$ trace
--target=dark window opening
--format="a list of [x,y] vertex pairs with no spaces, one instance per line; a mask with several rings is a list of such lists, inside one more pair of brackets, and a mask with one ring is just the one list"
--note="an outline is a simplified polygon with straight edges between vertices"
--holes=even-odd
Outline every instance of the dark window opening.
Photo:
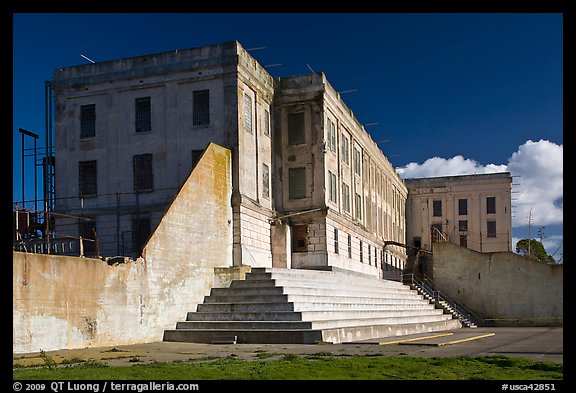
[[458,202],[458,207],[459,215],[467,215],[467,199],[459,199]]
[[337,254],[339,254],[339,236],[338,229],[336,228],[334,228],[334,252]]
[[133,158],[134,189],[135,192],[148,192],[153,191],[153,179],[152,158],[152,154],[145,154],[141,155],[135,155]]
[[264,113],[264,135],[269,136],[270,132],[270,114],[268,110],[265,110]]
[[306,198],[306,175],[305,168],[289,168],[288,175],[289,199],[299,199]]
[[350,234],[348,234],[348,258],[352,258],[352,238]]
[[79,196],[82,197],[97,196],[97,161],[93,160],[94,161],[83,161],[79,162]]
[[413,246],[417,248],[421,248],[421,237],[414,237],[413,240]]
[[468,230],[468,220],[459,220],[459,231],[461,231],[463,232]]
[[467,235],[460,235],[460,246],[468,248],[467,247]]
[[288,144],[290,145],[305,144],[305,133],[304,112],[298,112],[296,113],[290,113],[287,115],[288,129]]
[[204,150],[192,150],[191,153],[191,158],[192,166],[190,167],[194,168],[196,166],[200,159],[202,155]]
[[362,264],[363,260],[363,243],[361,239],[359,242],[360,257],[360,261]]
[[140,98],[135,98],[135,132],[147,132],[151,131],[151,101],[150,97],[144,97]]
[[433,203],[433,217],[441,217],[442,215],[442,201],[440,200],[434,200]]
[[292,246],[293,252],[308,252],[308,225],[294,225],[292,229],[292,236],[293,242]]
[[209,90],[200,90],[193,92],[193,126],[202,126],[210,124],[210,118],[209,95]]
[[496,221],[492,220],[488,220],[490,221],[487,221],[487,237],[492,238],[496,237]]
[[492,196],[493,197],[488,197],[486,198],[487,214],[495,214],[496,212],[496,198]]
[[87,239],[82,241],[83,249],[83,255],[89,257],[96,256],[96,221],[92,218],[89,220],[79,220],[78,224],[79,228],[79,236],[83,239]]
[[83,105],[80,107],[81,113],[81,129],[80,138],[87,138],[96,136],[96,131],[95,127],[96,123],[95,104],[91,104],[89,105]]
[[150,217],[135,217],[132,221],[132,238],[133,250],[137,255],[141,255],[143,249],[151,233]]

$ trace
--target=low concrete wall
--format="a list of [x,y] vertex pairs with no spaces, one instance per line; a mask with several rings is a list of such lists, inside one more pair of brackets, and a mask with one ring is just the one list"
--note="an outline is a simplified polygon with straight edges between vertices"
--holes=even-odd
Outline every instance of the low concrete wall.
[[212,143],[206,150],[198,164],[184,184],[146,244],[142,257],[133,262],[112,266],[98,259],[31,254],[13,252],[13,353],[22,353],[49,350],[118,345],[161,341],[164,329],[173,329],[177,321],[184,319],[187,312],[195,310],[214,285],[216,267],[232,266],[231,152]]
[[435,243],[433,247],[434,260],[433,270],[435,287],[442,292],[500,326],[557,326],[563,324],[563,265],[541,263],[510,252],[480,253],[446,242],[444,243]]

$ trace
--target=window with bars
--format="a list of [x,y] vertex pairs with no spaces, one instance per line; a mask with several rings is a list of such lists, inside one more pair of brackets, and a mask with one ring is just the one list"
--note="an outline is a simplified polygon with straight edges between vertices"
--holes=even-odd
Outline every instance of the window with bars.
[[96,229],[96,220],[92,217],[85,217],[86,219],[78,221],[78,225],[79,231],[78,235],[84,239],[88,239],[82,243],[83,247],[83,255],[88,256],[96,256],[96,235],[95,237]]
[[348,166],[349,164],[349,139],[343,134],[342,133],[342,138],[341,151],[342,161],[344,161]]
[[336,203],[337,201],[337,182],[336,175],[330,171],[328,171],[329,175],[329,200],[332,202]]
[[305,133],[304,112],[297,112],[295,113],[290,113],[287,115],[288,139],[288,145],[296,145],[305,143]]
[[91,161],[83,161],[79,162],[79,197],[93,197],[97,195],[97,163],[96,159]]
[[496,198],[493,196],[491,196],[486,198],[487,214],[495,214],[496,212]]
[[133,166],[134,188],[134,192],[148,192],[153,191],[153,177],[152,154],[145,154],[141,155],[135,155],[133,158]]
[[343,200],[344,210],[349,213],[351,212],[350,205],[350,189],[348,185],[344,183],[343,184],[343,197],[342,195]]
[[492,238],[496,237],[497,236],[496,229],[496,221],[494,220],[488,220],[487,223],[487,237]]
[[370,266],[371,264],[371,246],[372,245],[368,244],[368,262]]
[[363,260],[363,242],[361,239],[359,242],[359,251],[360,261],[362,264]]
[[199,90],[193,92],[193,126],[205,126],[210,124],[210,115],[209,94],[209,90],[207,89],[205,90]]
[[135,98],[135,132],[151,132],[151,99],[152,98],[148,97]]
[[90,104],[88,105],[82,105],[80,108],[80,121],[81,127],[80,138],[86,138],[95,137],[96,133],[96,121],[95,104]]
[[244,94],[244,128],[247,132],[252,133],[253,133],[252,126],[252,99],[248,94]]
[[336,130],[335,123],[329,119],[328,119],[327,123],[328,139],[328,147],[330,151],[335,152],[336,150]]
[[339,254],[339,232],[337,228],[334,228],[334,252],[337,254]]
[[360,176],[361,174],[361,155],[359,150],[355,148],[354,149],[354,169],[356,174]]
[[350,234],[349,233],[347,237],[348,239],[348,258],[352,258],[352,238]]
[[270,134],[270,113],[266,108],[264,111],[264,135],[269,136]]
[[289,168],[288,175],[289,199],[299,199],[306,198],[306,174],[304,166],[299,168]]
[[440,200],[434,200],[433,203],[433,217],[441,217],[442,215],[442,201]]
[[269,181],[269,167],[268,165],[263,163],[262,166],[262,196],[265,198],[269,198],[269,186],[270,182]]
[[467,215],[467,199],[459,199],[458,202],[458,209],[459,215]]
[[138,255],[140,255],[151,233],[150,217],[133,217],[132,222],[132,239],[133,251]]
[[362,218],[362,198],[360,194],[356,194],[356,218],[359,220],[363,219]]

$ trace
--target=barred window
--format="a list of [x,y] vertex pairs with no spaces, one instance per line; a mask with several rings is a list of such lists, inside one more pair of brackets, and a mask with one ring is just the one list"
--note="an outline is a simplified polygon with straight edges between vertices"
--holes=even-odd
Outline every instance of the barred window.
[[253,132],[252,127],[252,99],[248,94],[244,94],[244,129],[250,133],[252,133]]
[[458,207],[459,215],[467,215],[467,199],[459,199],[458,202]]
[[349,164],[349,140],[346,136],[342,135],[341,153],[342,159],[348,166]]
[[329,119],[327,121],[328,141],[328,147],[330,151],[335,152],[336,150],[336,136],[335,123]]
[[298,112],[296,113],[290,113],[287,115],[288,129],[288,145],[294,145],[301,144],[305,143],[305,135],[304,116],[304,112]]
[[91,104],[89,105],[82,105],[80,108],[80,115],[81,119],[80,120],[81,126],[80,139],[85,138],[94,137],[96,134],[96,129],[95,127],[96,123],[95,104]]
[[348,234],[348,258],[352,258],[352,238],[350,234]]
[[339,254],[339,233],[337,228],[334,228],[334,252],[337,254]]
[[97,160],[91,161],[83,161],[79,162],[79,197],[96,196],[97,194]]
[[354,149],[354,168],[355,172],[357,175],[361,175],[361,155],[359,150],[355,148]]
[[152,158],[152,154],[144,154],[142,155],[135,155],[133,158],[133,166],[134,188],[134,192],[146,192],[153,191],[153,175]]
[[329,172],[329,200],[332,202],[336,203],[337,201],[337,182],[336,175],[330,171]]
[[289,194],[289,199],[299,199],[306,198],[306,175],[304,166],[299,168],[289,168],[288,172],[289,182],[288,180]]
[[204,126],[210,124],[210,118],[209,95],[209,90],[204,90],[193,91],[193,126]]
[[492,238],[497,236],[496,231],[496,221],[494,220],[488,220],[487,223],[487,237],[488,237]]
[[356,218],[359,220],[363,219],[362,218],[362,198],[360,194],[356,194]]
[[433,217],[441,217],[442,215],[442,201],[440,200],[434,200],[433,203]]
[[263,197],[268,198],[269,198],[269,183],[270,185],[269,178],[269,169],[268,165],[263,163],[262,166],[262,193]]
[[270,115],[269,111],[265,109],[264,112],[264,135],[269,136],[270,132]]
[[486,198],[487,214],[495,214],[496,212],[496,198],[493,196]]
[[351,212],[350,205],[350,189],[348,185],[344,183],[343,184],[343,200],[344,210],[349,213]]
[[135,98],[135,132],[147,132],[151,131],[151,99],[152,98],[148,97]]
[[360,261],[362,264],[363,260],[363,242],[361,239],[359,242],[360,257]]

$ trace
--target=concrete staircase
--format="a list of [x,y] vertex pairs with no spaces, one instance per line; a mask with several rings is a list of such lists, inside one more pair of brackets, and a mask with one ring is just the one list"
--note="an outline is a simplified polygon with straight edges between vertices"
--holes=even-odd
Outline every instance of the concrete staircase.
[[244,280],[236,280],[227,288],[213,288],[202,304],[198,305],[196,312],[189,312],[185,321],[178,322],[175,330],[165,330],[164,341],[208,343],[225,342],[252,343],[309,343],[322,342],[341,343],[375,338],[454,329],[462,326],[458,320],[438,309],[415,290],[399,282],[379,279],[344,272],[269,268],[253,268]]

